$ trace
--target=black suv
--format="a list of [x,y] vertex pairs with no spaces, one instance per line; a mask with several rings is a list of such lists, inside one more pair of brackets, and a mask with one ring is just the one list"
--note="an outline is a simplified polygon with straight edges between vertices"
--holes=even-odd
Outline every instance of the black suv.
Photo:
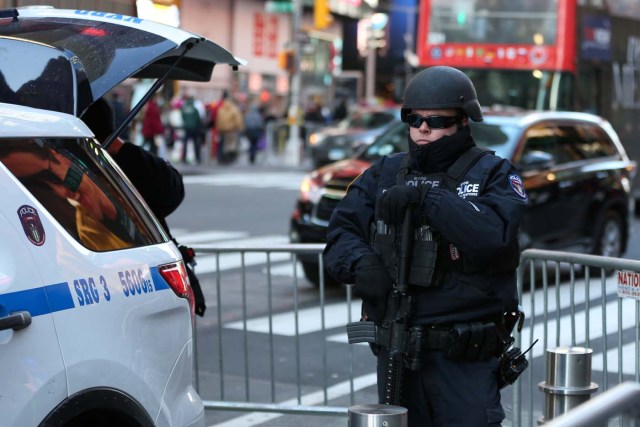
[[[530,202],[520,230],[521,249],[532,248],[567,250],[616,257],[621,256],[626,250],[634,204],[630,191],[631,179],[635,171],[635,162],[630,161],[611,125],[600,117],[585,113],[567,112],[520,111],[516,112],[484,112],[484,122],[470,124],[476,145],[492,148],[500,156],[510,159],[520,170]],[[331,213],[344,194],[349,183],[376,160],[386,154],[407,150],[407,125],[399,121],[368,147],[351,158],[312,171],[303,181],[299,198],[291,217],[290,240],[296,243],[317,243],[325,241],[326,230]],[[317,257],[308,258],[300,257],[307,279],[318,285]]]

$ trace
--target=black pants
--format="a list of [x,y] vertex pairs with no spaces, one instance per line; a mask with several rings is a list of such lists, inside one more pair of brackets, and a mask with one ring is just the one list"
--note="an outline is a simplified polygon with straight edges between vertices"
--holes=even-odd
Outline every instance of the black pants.
[[184,129],[184,133],[182,154],[181,158],[182,162],[186,161],[187,150],[187,146],[190,141],[192,141],[194,146],[194,151],[196,163],[200,163],[200,130]]
[[156,137],[153,136],[149,137],[145,137],[143,141],[142,147],[151,153],[157,156],[158,150],[155,142],[155,138]]
[[[446,359],[441,351],[427,351],[423,353],[421,370],[417,372],[405,371],[403,391],[404,401],[403,405],[408,409],[408,427],[475,427],[500,426],[505,415],[501,404],[497,381],[498,358],[492,358],[486,361],[468,362],[454,362]],[[387,351],[381,351],[378,355],[378,391],[380,403],[383,403],[383,395],[387,358]]]

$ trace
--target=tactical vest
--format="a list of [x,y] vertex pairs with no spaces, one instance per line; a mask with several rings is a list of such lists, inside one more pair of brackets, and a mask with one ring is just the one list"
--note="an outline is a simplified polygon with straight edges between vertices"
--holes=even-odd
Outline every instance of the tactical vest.
[[[484,262],[480,263],[466,257],[460,249],[431,228],[425,218],[417,218],[417,225],[414,230],[414,236],[407,277],[409,284],[417,286],[434,286],[445,280],[448,272],[495,274],[515,270],[519,262],[519,247],[516,239],[503,257],[496,257],[489,263]],[[437,185],[449,191],[456,192],[467,172],[484,155],[494,153],[490,150],[474,146],[464,153],[443,173],[424,175],[419,174],[411,175],[415,185]],[[381,256],[391,276],[398,279],[398,261],[397,256],[400,239],[401,226],[386,225],[378,217],[372,228],[373,245]],[[395,185],[407,185],[407,177],[410,171],[409,164],[411,156],[405,155],[397,172],[395,181]]]

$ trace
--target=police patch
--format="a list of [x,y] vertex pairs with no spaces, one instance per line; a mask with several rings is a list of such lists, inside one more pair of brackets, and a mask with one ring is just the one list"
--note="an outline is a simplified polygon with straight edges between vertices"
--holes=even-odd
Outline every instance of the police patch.
[[526,199],[527,195],[521,178],[517,175],[510,175],[509,177],[509,181],[512,188],[521,198]]
[[25,233],[30,242],[37,246],[43,245],[45,241],[45,234],[43,226],[36,209],[28,205],[24,205],[19,208],[17,212]]

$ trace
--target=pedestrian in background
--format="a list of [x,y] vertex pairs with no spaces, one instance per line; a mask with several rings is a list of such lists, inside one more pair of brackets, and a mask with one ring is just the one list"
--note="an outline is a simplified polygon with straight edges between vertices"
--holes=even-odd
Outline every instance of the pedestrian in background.
[[181,108],[182,122],[184,135],[183,136],[183,143],[181,161],[186,164],[188,147],[190,142],[193,143],[193,147],[196,164],[200,164],[201,160],[201,139],[203,123],[200,109],[197,107],[195,97],[191,94],[187,94]]
[[144,108],[144,112],[141,132],[143,137],[143,142],[142,146],[154,155],[158,155],[158,147],[164,144],[164,142],[160,140],[163,136],[165,132],[165,128],[162,121],[162,113],[157,101],[159,95],[156,94],[148,101]]
[[263,115],[256,100],[250,104],[250,106],[245,115],[244,120],[245,135],[249,142],[249,160],[250,164],[255,164],[257,153],[259,149],[258,145],[261,138],[263,138],[265,125]]
[[[363,319],[375,322],[381,330],[380,337],[391,326],[393,309],[387,302],[399,280],[397,252],[406,210],[412,208],[412,250],[405,259],[409,260],[407,293],[414,299],[409,325],[424,328],[419,371],[405,375],[402,387],[409,427],[482,426],[499,426],[505,415],[501,405],[498,379],[499,357],[511,332],[505,330],[504,313],[517,311],[516,270],[519,261],[518,228],[527,204],[527,196],[517,171],[509,161],[476,147],[468,124],[469,120],[482,121],[483,117],[473,83],[464,73],[452,67],[432,67],[420,72],[410,80],[405,91],[401,117],[408,126],[409,152],[388,155],[379,160],[350,184],[348,191],[332,214],[328,230],[324,261],[330,274],[342,283],[355,283],[354,292],[363,299]],[[378,340],[373,347],[378,359],[378,387],[380,403],[385,401],[384,389],[388,365],[388,343]]]
[[310,123],[315,126],[320,126],[326,124],[326,119],[322,112],[323,108],[322,104],[318,101],[314,101],[305,112],[304,117],[304,121]]
[[332,120],[335,122],[338,122],[346,118],[348,113],[347,102],[347,101],[346,97],[341,97],[339,102],[334,111]]
[[239,145],[239,137],[244,128],[244,122],[243,115],[240,109],[230,97],[227,91],[223,91],[222,100],[216,112],[216,116],[215,127],[219,137],[218,160],[220,164],[227,164],[233,162],[237,157]]

